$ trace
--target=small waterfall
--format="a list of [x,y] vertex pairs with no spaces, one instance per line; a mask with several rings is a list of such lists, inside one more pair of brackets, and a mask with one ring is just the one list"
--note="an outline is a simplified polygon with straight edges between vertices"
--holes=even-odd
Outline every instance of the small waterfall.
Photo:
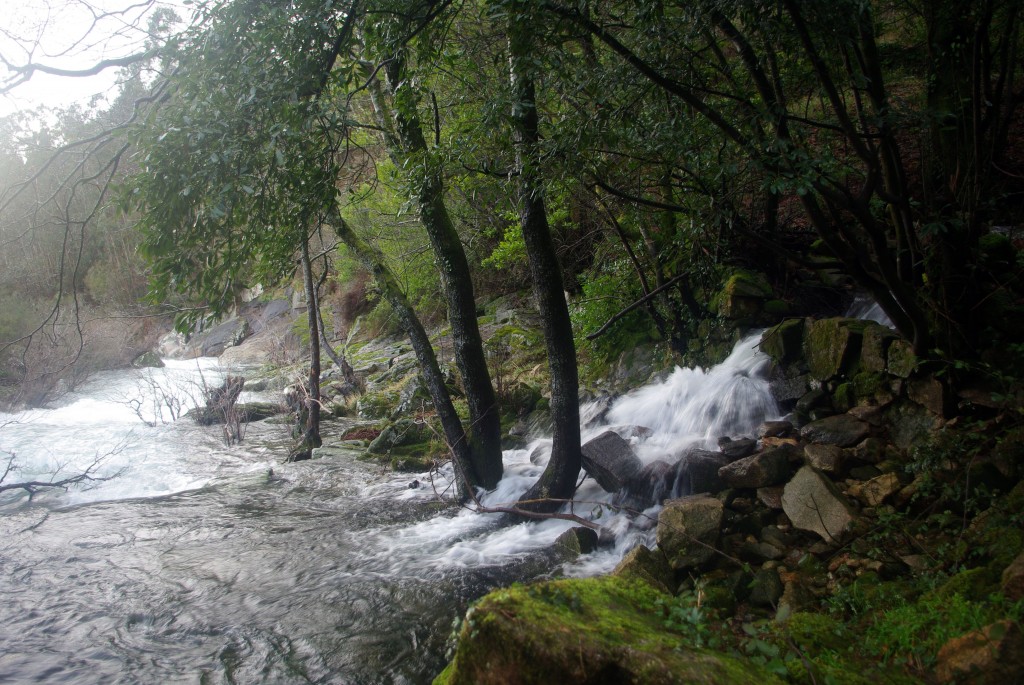
[[889,328],[896,328],[891,320],[878,303],[872,299],[864,295],[858,295],[851,304],[846,314],[847,317],[851,318],[874,321]]

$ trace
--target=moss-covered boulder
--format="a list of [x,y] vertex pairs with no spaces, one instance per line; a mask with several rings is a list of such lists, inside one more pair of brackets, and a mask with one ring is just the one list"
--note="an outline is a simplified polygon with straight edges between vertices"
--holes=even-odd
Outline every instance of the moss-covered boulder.
[[409,419],[400,419],[385,427],[381,432],[370,444],[367,451],[372,454],[381,455],[390,453],[394,448],[428,442],[434,434],[426,424]]
[[661,602],[669,598],[642,581],[612,576],[590,579],[563,580],[499,590],[488,595],[470,609],[460,630],[458,647],[451,665],[434,681],[435,685],[604,684],[664,685],[687,683],[734,685],[779,683],[777,678],[758,665],[730,656],[689,647],[685,637],[668,629]]
[[887,369],[890,374],[903,378],[907,378],[916,370],[918,361],[909,342],[901,339],[896,339],[888,346],[887,353]]
[[811,376],[820,381],[826,381],[832,378],[852,375],[859,360],[865,323],[859,320],[834,318],[808,322],[804,338],[804,351]]
[[777,363],[790,363],[799,358],[802,353],[802,346],[804,330],[804,319],[789,319],[767,330],[762,336],[760,343],[760,350],[767,354]]
[[763,274],[745,270],[737,269],[729,274],[725,280],[721,289],[714,297],[712,306],[722,318],[737,320],[754,320],[762,313],[765,302],[774,295],[772,290]]

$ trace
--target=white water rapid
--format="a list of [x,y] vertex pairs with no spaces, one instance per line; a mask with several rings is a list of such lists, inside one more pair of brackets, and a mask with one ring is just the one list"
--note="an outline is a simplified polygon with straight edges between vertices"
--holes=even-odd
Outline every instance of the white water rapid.
[[[501,526],[497,519],[439,502],[426,474],[394,474],[357,459],[357,452],[294,464],[277,463],[288,443],[287,427],[269,420],[249,425],[242,445],[224,446],[218,427],[200,428],[188,420],[170,421],[198,398],[197,386],[220,384],[224,371],[207,361],[173,363],[160,371],[108,373],[69,395],[61,407],[0,418],[0,449],[14,453],[20,468],[7,481],[46,477],[58,467],[71,474],[106,454],[97,473],[120,476],[90,489],[39,493],[31,503],[21,492],[0,494],[0,680],[81,683],[194,682],[215,683],[416,683],[428,681],[441,668],[450,624],[472,600],[498,584],[555,574],[587,575],[608,570],[633,544],[651,541],[657,506],[641,515],[620,511],[590,477],[581,485],[573,511],[600,524],[615,543],[568,564],[546,552],[555,538],[572,524],[558,520]],[[751,435],[760,422],[777,414],[765,376],[768,364],[752,336],[738,343],[729,359],[712,369],[676,369],[664,379],[622,397],[584,427],[585,440],[609,428],[628,438],[642,461],[674,461],[691,446],[714,449],[718,437]],[[488,506],[513,503],[545,468],[547,440],[540,437],[525,449],[505,452],[506,474],[498,488],[481,499]],[[326,424],[325,445],[334,442],[351,424]],[[585,417],[599,412],[595,406],[583,408]]]

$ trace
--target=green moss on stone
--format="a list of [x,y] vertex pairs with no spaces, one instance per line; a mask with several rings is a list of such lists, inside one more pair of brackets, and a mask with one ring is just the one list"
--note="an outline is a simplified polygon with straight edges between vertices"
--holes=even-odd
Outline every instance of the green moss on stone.
[[766,331],[762,336],[760,344],[760,349],[778,363],[788,363],[797,360],[802,352],[802,344],[804,332],[804,319],[791,319],[782,322]]
[[760,666],[737,658],[689,647],[681,635],[668,630],[659,600],[668,597],[641,581],[609,576],[589,579],[562,580],[498,590],[485,597],[468,611],[459,638],[459,645],[452,663],[435,682],[450,685],[497,683],[580,683],[629,682],[638,685],[679,683],[730,684],[765,684],[782,682]]
[[811,375],[817,380],[824,381],[837,377],[852,375],[859,360],[864,322],[848,319],[833,318],[809,322],[804,337],[804,349]]

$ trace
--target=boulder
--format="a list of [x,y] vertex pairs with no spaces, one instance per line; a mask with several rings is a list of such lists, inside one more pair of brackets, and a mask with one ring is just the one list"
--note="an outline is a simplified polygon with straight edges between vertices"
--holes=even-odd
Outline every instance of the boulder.
[[894,445],[903,450],[907,450],[929,439],[931,435],[941,424],[941,419],[917,403],[905,401],[893,403],[886,411],[886,419],[889,426],[889,435]]
[[573,561],[581,555],[593,552],[598,547],[598,534],[594,529],[582,526],[577,526],[564,531],[552,544],[553,560],[557,563],[563,563]]
[[730,462],[729,458],[723,454],[699,449],[694,449],[683,455],[677,464],[672,492],[673,496],[682,496],[705,492],[715,493],[724,489],[725,485],[719,474],[719,470]]
[[847,529],[854,520],[855,510],[829,479],[812,467],[804,465],[785,486],[782,497],[782,508],[795,528],[815,532],[827,542],[835,542]]
[[804,459],[807,464],[824,473],[836,475],[842,472],[845,461],[845,453],[842,447],[834,445],[807,443],[804,448]]
[[661,592],[668,594],[674,594],[674,573],[663,553],[659,550],[651,550],[642,544],[636,546],[625,555],[612,572],[613,575],[629,578],[634,578],[642,580]]
[[628,442],[612,431],[606,431],[582,446],[583,466],[605,491],[615,493],[622,489],[627,482],[641,471],[643,464],[636,456]]
[[767,508],[773,510],[782,510],[782,497],[784,490],[784,486],[773,486],[769,487],[758,488],[757,493],[758,500]]
[[720,438],[719,443],[720,451],[731,460],[741,459],[749,456],[754,453],[757,447],[757,441],[750,438],[742,438],[735,440],[727,438]]
[[718,473],[727,486],[737,488],[760,488],[780,484],[786,481],[791,473],[787,448],[777,448],[762,452],[758,454],[738,460],[721,468]]
[[781,681],[763,667],[745,659],[689,646],[679,633],[666,630],[664,608],[659,600],[671,599],[644,582],[614,575],[597,578],[560,580],[496,590],[475,604],[467,613],[458,636],[458,645],[452,662],[434,682],[446,685],[479,685],[485,683],[556,683],[565,684],[632,683],[648,685],[672,685],[680,683],[701,683],[705,685],[778,685]]
[[194,335],[189,342],[190,349],[194,351],[195,356],[218,356],[223,353],[225,349],[240,344],[249,334],[250,330],[248,321],[243,318],[234,318],[219,324],[208,330]]
[[1021,682],[1021,675],[1024,671],[1024,636],[1018,623],[1010,620],[1003,620],[950,640],[938,651],[935,673],[938,682],[980,685],[1001,685]]
[[671,496],[676,474],[675,467],[663,461],[657,460],[646,465],[632,478],[628,481],[620,492],[620,499],[617,503],[643,510],[660,503],[667,497]]
[[718,499],[704,495],[696,495],[667,502],[659,515],[656,537],[658,546],[674,570],[681,570],[699,567],[711,560],[714,554],[724,514],[724,506]]
[[907,394],[910,399],[924,407],[934,414],[940,417],[947,417],[950,404],[950,395],[946,386],[934,376],[928,376],[921,378],[915,378],[910,380],[907,385]]
[[807,440],[823,444],[836,445],[840,447],[852,447],[868,436],[870,429],[869,424],[849,414],[842,414],[819,419],[804,426],[800,432],[802,437]]
[[795,376],[779,375],[774,375],[770,378],[769,385],[770,392],[775,400],[780,403],[786,403],[798,400],[808,392],[810,378],[809,374],[800,374]]
[[791,422],[783,420],[777,421],[765,421],[757,430],[757,435],[759,438],[770,437],[781,437],[786,435],[793,430],[793,426]]
[[903,487],[896,473],[885,473],[864,482],[854,484],[849,490],[849,494],[870,507],[876,507],[883,503],[897,493]]
[[765,331],[760,340],[760,349],[777,363],[783,364],[790,363],[798,359],[802,352],[802,345],[804,329],[804,319],[789,319]]
[[849,319],[832,318],[808,322],[804,339],[804,350],[811,376],[820,381],[826,381],[834,377],[847,375],[859,360],[862,340],[862,332],[865,326],[863,322]]
[[911,377],[910,376],[917,367],[917,358],[913,351],[912,346],[908,341],[901,339],[897,339],[892,341],[887,350],[887,364],[886,368],[889,374],[905,379]]
[[773,568],[763,568],[755,573],[750,588],[750,593],[748,600],[753,606],[770,607],[776,607],[783,593],[784,588],[777,570]]
[[428,427],[424,424],[408,418],[402,418],[388,425],[381,432],[368,446],[367,451],[372,454],[381,455],[390,453],[393,448],[425,441],[431,437],[431,433]]
[[886,357],[888,348],[892,341],[897,338],[896,334],[890,329],[874,322],[865,322],[862,338],[860,361],[861,368],[866,371],[879,373],[885,371],[887,362]]
[[165,364],[157,352],[152,350],[143,353],[132,360],[131,365],[134,368],[163,368]]

